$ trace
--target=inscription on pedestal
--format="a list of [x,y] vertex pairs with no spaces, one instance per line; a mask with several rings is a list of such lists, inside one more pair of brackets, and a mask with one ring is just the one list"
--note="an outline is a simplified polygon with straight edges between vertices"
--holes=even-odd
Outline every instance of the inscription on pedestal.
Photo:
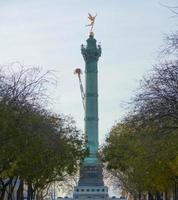
[[80,173],[79,186],[104,186],[103,179],[102,170],[102,166],[85,166],[81,168]]

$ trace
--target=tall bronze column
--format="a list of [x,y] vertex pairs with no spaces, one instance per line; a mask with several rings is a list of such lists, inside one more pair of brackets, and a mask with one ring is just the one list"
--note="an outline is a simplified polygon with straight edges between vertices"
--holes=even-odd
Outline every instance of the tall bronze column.
[[87,137],[87,141],[89,152],[89,156],[85,159],[84,164],[87,165],[95,165],[99,162],[98,157],[98,65],[97,67],[98,60],[101,55],[101,47],[98,45],[96,45],[96,41],[94,38],[94,34],[91,32],[88,39],[87,40],[87,45],[85,48],[82,44],[81,52],[83,56],[85,63],[85,133]]
[[83,56],[85,63],[85,101],[84,105],[85,111],[85,133],[87,137],[87,143],[89,154],[85,159],[83,164],[80,170],[80,176],[78,186],[75,187],[73,197],[76,199],[86,199],[90,198],[94,199],[103,198],[108,198],[108,187],[104,186],[102,170],[102,163],[99,158],[98,151],[98,93],[98,60],[101,55],[101,49],[100,45],[97,45],[94,36],[93,32],[90,32],[89,37],[87,40],[87,46],[81,45],[81,52]]

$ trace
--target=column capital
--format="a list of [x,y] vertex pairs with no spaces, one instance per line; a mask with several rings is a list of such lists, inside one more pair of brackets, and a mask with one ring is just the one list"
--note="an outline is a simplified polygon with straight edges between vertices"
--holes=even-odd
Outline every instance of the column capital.
[[101,46],[96,44],[97,41],[96,40],[93,36],[94,35],[90,35],[88,39],[87,40],[87,44],[86,46],[82,45],[81,46],[81,52],[86,63],[87,62],[98,61],[98,60],[101,55]]

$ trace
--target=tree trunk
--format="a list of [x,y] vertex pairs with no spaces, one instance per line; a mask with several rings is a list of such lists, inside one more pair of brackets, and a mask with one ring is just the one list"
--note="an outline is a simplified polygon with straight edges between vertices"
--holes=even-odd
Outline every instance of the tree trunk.
[[33,195],[32,188],[32,184],[30,183],[28,183],[28,187],[27,196],[27,200],[32,200]]
[[163,200],[168,200],[168,194],[167,190],[164,194],[165,199]]
[[162,200],[162,194],[160,192],[156,192],[156,200]]
[[141,192],[139,192],[138,197],[139,200],[141,200],[141,195],[142,197]]
[[11,182],[8,187],[9,187],[8,190],[8,200],[12,200],[12,182]]
[[6,187],[3,186],[3,188],[1,190],[0,196],[0,200],[4,200],[5,193],[6,191]]
[[23,180],[20,180],[20,184],[18,189],[17,192],[17,200],[24,200],[23,189],[24,191],[23,187],[24,185]]
[[36,192],[36,200],[43,200],[43,192],[40,190]]
[[13,200],[14,198],[14,194],[15,196],[14,190],[16,186],[18,178],[19,177],[14,177],[12,182],[11,185],[11,189],[10,200]]
[[154,200],[153,195],[150,193],[148,193],[148,200]]
[[2,189],[0,191],[1,191],[0,200],[4,200],[7,187],[11,184],[12,180],[10,177],[9,180],[6,182],[5,183],[2,179],[1,181]]

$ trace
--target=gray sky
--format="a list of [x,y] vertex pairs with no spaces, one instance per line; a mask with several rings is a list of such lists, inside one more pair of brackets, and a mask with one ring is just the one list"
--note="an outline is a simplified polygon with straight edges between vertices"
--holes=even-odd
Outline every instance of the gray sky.
[[138,81],[142,76],[155,62],[156,52],[163,42],[164,34],[172,32],[177,29],[177,18],[172,18],[173,14],[167,9],[159,4],[161,3],[173,6],[177,5],[177,0],[78,0],[32,0],[28,1],[24,0],[0,0],[0,64],[4,64],[19,61],[23,64],[28,65],[42,66],[45,70],[49,69],[56,70],[56,74],[59,78],[59,84],[52,96],[55,103],[49,107],[56,112],[62,112],[66,114],[71,114],[77,122],[79,128],[83,129],[83,110],[77,77],[74,76],[73,72],[76,67],[84,68],[84,62],[80,52],[80,45],[85,43],[88,36],[88,29],[84,26],[88,23],[87,14],[89,12],[98,14],[94,30],[97,41],[101,43],[103,52],[99,62],[99,106],[100,140],[103,141],[104,135],[108,133],[115,121],[121,119],[127,111],[122,107],[122,102],[127,100],[131,97],[138,86]]

